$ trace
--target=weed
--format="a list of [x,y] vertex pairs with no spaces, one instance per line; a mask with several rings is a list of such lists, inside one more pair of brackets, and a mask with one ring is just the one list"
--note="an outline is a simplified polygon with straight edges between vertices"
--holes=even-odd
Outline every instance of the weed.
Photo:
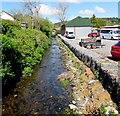
[[95,78],[97,81],[99,77],[99,72],[97,71],[94,72]]
[[112,109],[109,114],[111,116],[115,116],[115,113]]
[[81,80],[78,82],[82,83],[86,80]]
[[65,79],[61,79],[60,82],[64,87],[67,87],[70,81]]
[[105,115],[106,113],[106,109],[105,108],[106,106],[102,104],[100,108],[100,115]]
[[69,92],[69,93],[71,96],[71,97],[75,98],[75,94],[73,92]]

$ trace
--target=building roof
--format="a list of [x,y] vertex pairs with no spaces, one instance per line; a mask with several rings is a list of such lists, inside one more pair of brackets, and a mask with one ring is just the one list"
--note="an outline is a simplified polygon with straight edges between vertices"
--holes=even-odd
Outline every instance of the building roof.
[[15,20],[15,18],[10,14],[4,11],[1,11],[0,14],[1,17],[2,13],[5,13],[11,17]]
[[70,21],[65,24],[65,26],[71,27],[72,26],[78,27],[81,26],[92,26],[92,24],[89,19],[83,19],[83,18],[79,16]]

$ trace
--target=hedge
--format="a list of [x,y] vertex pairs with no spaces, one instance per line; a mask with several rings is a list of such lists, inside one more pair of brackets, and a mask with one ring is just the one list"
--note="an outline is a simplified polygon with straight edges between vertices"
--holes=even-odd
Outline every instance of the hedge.
[[[2,77],[3,91],[3,95],[7,93],[16,83],[17,82],[19,81],[21,77],[28,75],[29,76],[32,74],[34,66],[39,63],[42,59],[42,57],[46,48],[51,44],[51,39],[46,36],[43,32],[33,29],[21,29],[18,25],[14,26],[10,24],[12,23],[7,22],[3,22],[4,26],[3,24],[2,29],[4,29],[1,35],[2,35],[2,43],[2,67],[0,67],[2,71]],[[7,24],[8,26],[8,27],[6,26]],[[15,26],[15,29],[14,27]]]

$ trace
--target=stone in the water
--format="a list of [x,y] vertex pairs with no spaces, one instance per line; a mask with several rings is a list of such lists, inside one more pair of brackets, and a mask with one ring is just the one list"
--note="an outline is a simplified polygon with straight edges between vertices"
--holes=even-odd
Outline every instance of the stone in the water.
[[76,104],[76,101],[73,100],[72,103],[75,104]]
[[71,104],[67,105],[71,108],[70,109],[74,110],[77,109],[77,108],[78,107],[73,104]]
[[109,107],[104,108],[106,109],[106,114],[110,114],[110,112],[114,112],[114,114],[118,114],[118,111],[113,107],[107,106]]

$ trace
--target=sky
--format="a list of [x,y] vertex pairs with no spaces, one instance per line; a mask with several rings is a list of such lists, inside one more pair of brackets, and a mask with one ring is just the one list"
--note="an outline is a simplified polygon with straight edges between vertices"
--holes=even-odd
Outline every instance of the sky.
[[[90,2],[86,2],[85,0],[78,1],[80,0],[56,0],[60,2],[62,1],[66,1],[66,2],[68,6],[68,7],[67,11],[66,16],[68,20],[72,19],[78,16],[80,16],[84,18],[85,17],[90,17],[88,18],[92,17],[93,14],[97,15],[95,16],[100,18],[107,17],[118,17],[118,4],[117,0],[113,1],[115,0],[110,1],[112,0],[98,0],[102,2],[99,2],[95,0],[86,0]],[[54,23],[58,22],[58,18],[55,15],[55,13],[59,11],[57,7],[58,2],[57,2],[54,0],[46,0],[46,2],[41,2],[44,0],[41,0],[40,5],[39,3],[37,4],[41,6],[40,11],[40,16],[45,17],[43,18],[48,18],[50,20]],[[13,1],[7,0],[3,0],[1,3],[1,7],[0,11],[4,10],[5,11],[9,13],[10,13],[10,10],[17,9],[21,9],[23,8],[22,4],[24,4],[24,2],[17,0],[17,3],[15,0]]]

